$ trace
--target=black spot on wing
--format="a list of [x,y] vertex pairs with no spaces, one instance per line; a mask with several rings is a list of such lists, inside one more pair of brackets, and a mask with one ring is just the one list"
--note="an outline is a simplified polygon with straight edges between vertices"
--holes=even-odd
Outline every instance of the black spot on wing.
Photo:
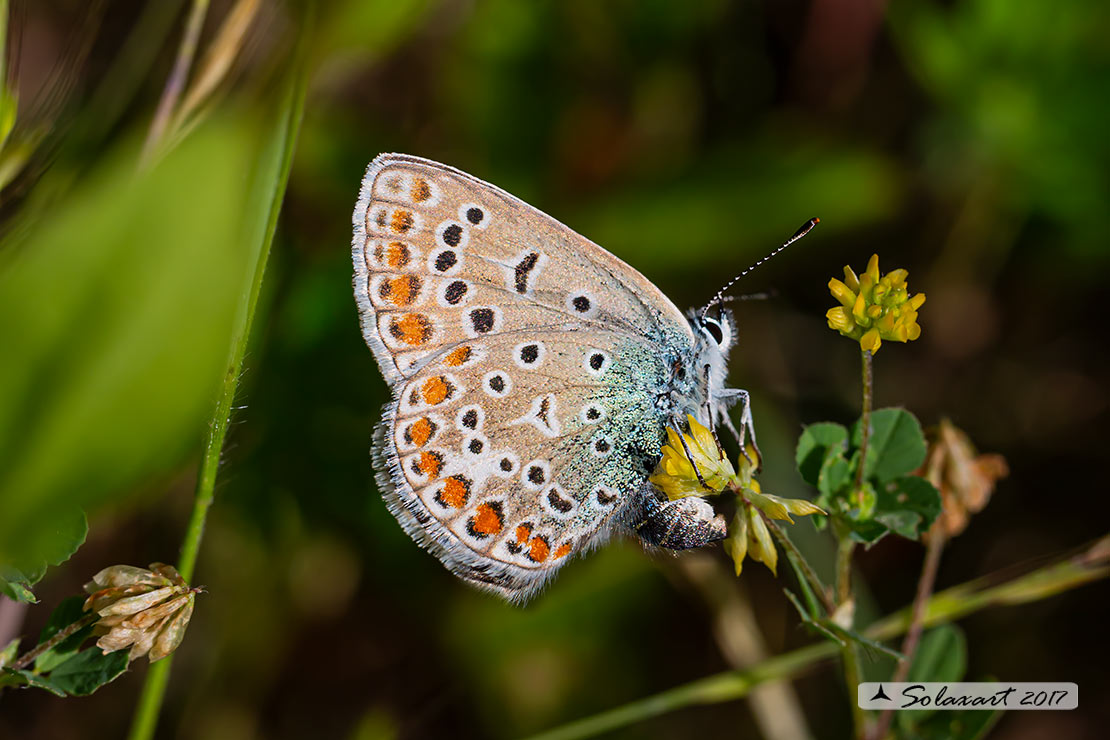
[[516,291],[521,294],[526,294],[528,287],[528,278],[531,271],[533,270],[539,259],[539,255],[533,252],[526,255],[514,268],[514,279]]

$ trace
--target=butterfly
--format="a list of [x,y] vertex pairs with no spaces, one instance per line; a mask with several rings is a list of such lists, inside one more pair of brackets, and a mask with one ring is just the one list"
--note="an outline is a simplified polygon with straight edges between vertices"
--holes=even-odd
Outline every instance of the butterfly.
[[[725,387],[726,359],[734,341],[733,319],[720,299],[702,310],[683,314],[659,289],[629,265],[556,220],[498,188],[449,166],[403,154],[382,154],[369,164],[353,216],[354,289],[363,335],[393,393],[374,438],[373,459],[386,505],[407,533],[462,579],[520,604],[533,597],[567,560],[604,542],[613,531],[630,531],[647,545],[675,550],[698,547],[726,537],[726,520],[699,496],[667,501],[647,481],[661,455],[667,426],[682,428],[689,414],[705,424],[723,423],[742,441],[755,439],[745,391]],[[727,410],[739,401],[744,411],[740,431],[730,421]]]

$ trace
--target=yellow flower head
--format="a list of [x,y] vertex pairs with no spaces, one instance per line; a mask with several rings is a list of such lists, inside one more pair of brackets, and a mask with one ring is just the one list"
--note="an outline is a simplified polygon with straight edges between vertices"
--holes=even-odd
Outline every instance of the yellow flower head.
[[913,341],[920,336],[921,329],[917,322],[918,312],[926,298],[922,292],[910,297],[906,281],[909,273],[903,269],[897,269],[883,275],[879,273],[877,253],[871,257],[865,272],[858,278],[849,265],[844,267],[845,280],[831,279],[829,283],[830,294],[842,304],[829,310],[826,315],[829,327],[848,337],[859,341],[861,349],[877,352],[883,339],[902,342]]
[[723,546],[733,560],[736,575],[740,576],[745,556],[763,563],[777,575],[777,553],[769,530],[764,518],[783,520],[793,523],[790,515],[803,516],[814,514],[827,514],[823,510],[810,502],[802,499],[789,499],[762,493],[759,482],[752,478],[741,491],[736,514],[729,529],[729,536]]
[[[703,496],[719,493],[735,475],[734,468],[719,446],[714,434],[692,416],[688,416],[689,434],[682,434],[671,428],[667,428],[667,442],[662,449],[662,457],[649,481],[667,495],[672,500],[692,495]],[[707,489],[698,478],[698,472],[706,483]]]
[[688,496],[709,496],[728,488],[738,495],[736,516],[729,528],[729,536],[723,545],[734,561],[735,571],[739,576],[744,558],[749,557],[764,563],[774,572],[777,566],[777,553],[771,533],[763,517],[793,522],[790,515],[806,515],[825,512],[807,500],[787,499],[763,493],[759,483],[753,476],[760,463],[758,450],[750,443],[738,458],[739,473],[721,449],[714,434],[692,417],[688,415],[689,434],[683,434],[671,428],[667,429],[667,443],[663,446],[661,459],[649,481],[673,500]]

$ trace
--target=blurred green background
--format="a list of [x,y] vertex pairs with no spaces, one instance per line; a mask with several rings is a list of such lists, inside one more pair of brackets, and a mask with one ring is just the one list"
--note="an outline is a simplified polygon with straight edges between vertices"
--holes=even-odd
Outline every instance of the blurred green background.
[[[774,300],[737,304],[741,343],[732,356],[732,382],[750,390],[764,455],[763,489],[788,497],[810,496],[792,464],[800,424],[858,415],[858,350],[826,327],[827,279],[879,252],[883,268],[907,267],[911,289],[927,293],[919,342],[885,346],[876,358],[877,405],[905,405],[928,425],[948,415],[985,451],[1005,454],[1012,469],[991,504],[945,552],[939,588],[1076,547],[1106,532],[1108,254],[1105,226],[1110,184],[1110,5],[1096,0],[1027,4],[1010,0],[745,2],[442,0],[349,0],[320,3],[310,32],[295,4],[264,0],[202,125],[140,183],[130,174],[181,39],[186,2],[13,0],[6,71],[20,106],[1,161],[0,337],[0,479],[8,543],[82,504],[90,514],[88,543],[35,589],[44,605],[10,613],[3,636],[37,633],[52,606],[107,564],[174,561],[191,505],[196,466],[244,264],[234,233],[255,141],[264,136],[294,41],[309,32],[310,73],[305,116],[195,581],[207,587],[176,663],[158,736],[234,740],[253,738],[515,737],[579,718],[729,667],[713,636],[711,610],[674,561],[619,542],[570,565],[535,604],[518,610],[465,587],[403,534],[378,497],[367,448],[387,390],[361,337],[350,287],[350,215],[367,161],[391,150],[439,159],[501,186],[585,234],[639,269],[681,306],[696,305],[816,214],[821,227],[741,283],[742,292],[776,291]],[[987,611],[966,619],[971,678],[1079,682],[1080,710],[1004,716],[992,738],[1101,737],[1110,719],[1105,586],[1094,586],[1022,608]],[[122,737],[147,668],[137,662],[130,674],[86,699],[60,700],[38,691],[7,692],[0,703],[0,737]],[[874,616],[910,602],[923,550],[890,537],[859,557]],[[748,703],[688,708],[613,734],[630,738],[755,736]],[[752,605],[772,654],[811,642],[770,573],[751,564],[735,587]],[[845,737],[851,720],[838,671],[827,663],[794,683],[815,738]],[[200,39],[202,53],[235,2],[213,1]],[[804,522],[795,531],[819,555],[823,543]]]

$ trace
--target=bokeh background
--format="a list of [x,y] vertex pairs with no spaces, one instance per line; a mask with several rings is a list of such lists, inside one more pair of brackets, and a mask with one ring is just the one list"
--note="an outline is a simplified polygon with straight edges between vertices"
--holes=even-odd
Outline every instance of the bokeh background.
[[[1110,6],[1097,0],[1026,3],[998,0],[627,1],[349,0],[320,3],[311,29],[301,26],[299,5],[264,0],[211,112],[237,110],[249,140],[262,127],[297,35],[310,33],[310,77],[305,116],[195,582],[207,586],[175,666],[158,736],[183,739],[515,737],[558,725],[730,667],[713,635],[713,609],[679,564],[622,541],[572,564],[533,606],[515,609],[461,585],[401,532],[377,494],[367,448],[387,390],[360,335],[350,284],[350,214],[364,167],[378,152],[402,151],[446,162],[495,183],[558,218],[638,268],[681,306],[701,305],[725,280],[772,249],[810,216],[821,216],[819,229],[743,281],[741,292],[775,291],[772,300],[737,304],[741,343],[732,356],[732,381],[751,391],[764,460],[763,489],[791,497],[812,495],[793,468],[793,445],[802,424],[858,416],[858,350],[825,325],[829,278],[879,252],[884,269],[906,267],[912,288],[927,293],[919,342],[885,346],[876,358],[877,405],[905,405],[927,424],[949,416],[985,451],[1003,453],[1012,468],[990,505],[944,553],[939,588],[1074,549],[1107,532],[1107,225],[1110,188]],[[0,213],[8,239],[59,218],[80,241],[82,214],[111,212],[112,193],[94,179],[147,129],[172,62],[187,6],[181,2],[13,0],[7,57],[21,109],[12,134],[27,152],[0,195]],[[965,619],[970,677],[1079,682],[1082,707],[1073,713],[1011,713],[993,731],[998,739],[1101,737],[1110,719],[1104,584],[1024,607],[985,611]],[[35,635],[53,605],[107,564],[173,561],[188,517],[203,426],[202,415],[186,434],[155,442],[166,452],[90,505],[89,541],[70,562],[50,571],[14,632]],[[0,702],[0,737],[123,737],[146,669],[138,662],[129,674],[86,699],[57,699],[39,691],[7,692]],[[859,557],[867,618],[910,602],[923,548],[890,537]],[[613,734],[626,738],[750,737],[757,731],[747,702],[683,709]],[[769,571],[751,564],[730,587],[751,606],[771,654],[811,642]],[[814,738],[846,737],[851,719],[838,670],[825,663],[794,683]],[[155,264],[124,278],[195,298],[220,293],[218,270]],[[119,340],[127,364],[176,346],[188,358],[212,317],[198,313],[174,333],[152,330]],[[112,440],[142,448],[119,431],[126,417],[92,417],[73,434],[78,449],[111,460]],[[199,158],[179,197],[231,198],[205,186],[204,166],[224,162],[223,142]],[[213,0],[201,40],[202,51],[234,3]],[[803,522],[793,531],[825,563],[830,544]],[[177,394],[172,376],[141,391],[133,401]],[[33,397],[50,402],[52,374],[39,375]],[[5,316],[8,328],[37,326],[33,315]],[[88,284],[109,294],[118,284],[100,274]],[[138,47],[150,64],[119,66]],[[57,470],[80,469],[78,460],[50,458]],[[78,191],[87,211],[66,211]],[[707,557],[728,568],[717,547]]]

